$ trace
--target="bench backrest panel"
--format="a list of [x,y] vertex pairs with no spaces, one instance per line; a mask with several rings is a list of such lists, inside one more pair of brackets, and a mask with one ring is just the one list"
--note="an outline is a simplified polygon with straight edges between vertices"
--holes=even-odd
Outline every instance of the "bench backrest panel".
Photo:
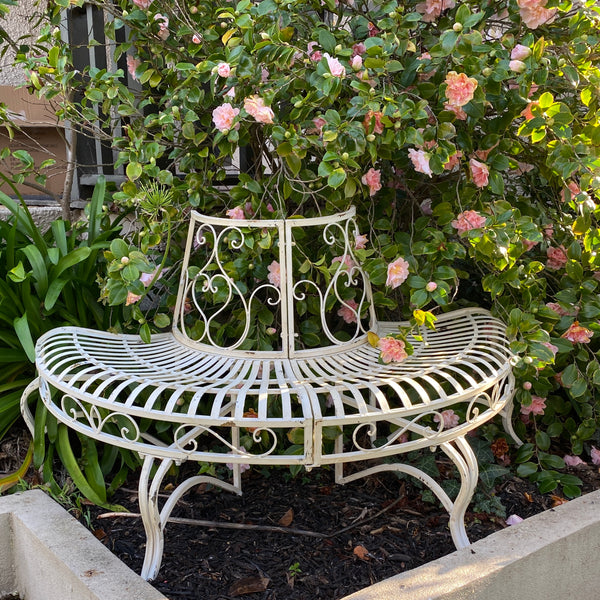
[[174,333],[184,344],[215,352],[234,355],[286,356],[332,353],[364,342],[367,331],[375,327],[375,313],[368,279],[360,265],[355,248],[356,228],[354,209],[332,216],[301,219],[237,220],[206,216],[192,212],[174,319]]

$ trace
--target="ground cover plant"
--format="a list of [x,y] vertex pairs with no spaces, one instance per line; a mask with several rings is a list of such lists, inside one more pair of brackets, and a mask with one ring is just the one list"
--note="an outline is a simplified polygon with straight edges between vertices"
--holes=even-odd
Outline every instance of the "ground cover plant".
[[[170,323],[169,303],[150,319],[142,301],[167,266],[175,272],[179,256],[178,227],[191,207],[240,222],[251,217],[314,215],[357,206],[360,226],[353,251],[369,275],[379,311],[433,326],[438,312],[472,303],[488,307],[507,322],[515,356],[517,431],[526,442],[512,457],[503,435],[492,426],[484,432],[499,462],[516,461],[519,475],[531,477],[547,492],[560,486],[568,497],[579,494],[578,479],[563,472],[566,461],[598,461],[600,364],[597,356],[600,336],[598,192],[600,181],[598,102],[599,90],[600,10],[594,1],[522,0],[476,2],[444,0],[374,2],[321,0],[205,1],[124,0],[92,3],[105,12],[112,67],[74,69],[71,49],[60,41],[60,12],[82,1],[58,0],[50,6],[40,38],[29,47],[22,46],[19,59],[28,67],[31,91],[49,97],[80,98],[80,102],[62,101],[61,117],[70,119],[91,135],[104,136],[115,117],[124,121],[123,135],[112,140],[129,179],[114,196],[115,201],[144,215],[144,225],[135,237],[111,245],[104,283],[105,300],[112,306],[127,305],[144,338]],[[226,266],[234,279],[274,277],[269,244],[256,241]],[[303,268],[316,277],[330,277],[332,266],[309,256]],[[304,344],[313,344],[317,316],[306,306]],[[268,344],[270,317],[265,314],[257,328],[255,344]],[[229,181],[230,161],[243,163],[238,182]],[[346,318],[358,318],[352,297],[347,298]]]

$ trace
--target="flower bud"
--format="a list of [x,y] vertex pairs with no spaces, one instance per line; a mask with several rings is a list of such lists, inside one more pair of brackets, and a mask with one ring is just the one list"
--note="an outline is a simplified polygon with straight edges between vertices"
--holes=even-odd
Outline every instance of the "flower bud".
[[524,390],[526,390],[528,391],[532,389],[532,383],[529,381],[525,381],[522,386]]
[[458,22],[453,24],[453,29],[455,32],[459,32],[463,30],[463,25],[460,23]]
[[372,142],[375,140],[375,136],[374,134],[370,134],[366,136],[367,141]]
[[273,327],[269,327],[265,330],[268,336],[269,335],[275,335],[276,333],[276,329]]
[[527,67],[526,66],[522,61],[518,60],[511,60],[509,63],[509,67],[511,71],[518,73],[521,73],[525,71]]
[[124,265],[128,264],[130,261],[129,257],[127,256],[123,256],[120,262]]
[[426,284],[425,289],[428,292],[432,292],[436,290],[437,288],[437,283],[433,281],[431,281]]

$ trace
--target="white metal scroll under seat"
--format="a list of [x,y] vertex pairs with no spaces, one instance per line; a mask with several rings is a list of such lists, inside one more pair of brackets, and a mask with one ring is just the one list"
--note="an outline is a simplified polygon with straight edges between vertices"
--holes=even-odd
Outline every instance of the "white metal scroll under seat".
[[[396,335],[400,323],[376,322],[372,291],[357,259],[355,213],[353,209],[335,216],[278,220],[233,220],[192,214],[172,332],[154,335],[148,345],[134,335],[119,335],[73,327],[58,328],[41,337],[36,348],[39,377],[23,395],[22,408],[31,426],[26,397],[38,388],[49,411],[61,422],[86,436],[140,453],[144,458],[139,487],[139,503],[147,538],[142,577],[156,578],[162,559],[164,527],[177,500],[194,485],[207,482],[241,495],[240,465],[335,465],[336,481],[342,484],[379,471],[398,471],[416,477],[429,487],[449,512],[452,537],[457,548],[469,545],[463,519],[478,479],[477,461],[464,435],[501,413],[506,431],[516,439],[510,423],[514,385],[504,324],[484,310],[471,308],[440,315],[435,331],[423,329],[421,342],[413,339],[414,353],[401,362],[381,363],[379,349],[368,343],[367,332]],[[456,464],[462,484],[454,501],[433,478],[413,466],[390,460],[394,455],[437,446]],[[157,493],[170,466],[190,460],[233,464],[231,484],[209,475],[196,475],[182,482],[160,509]],[[344,463],[371,460],[367,468],[344,476]],[[461,420],[455,427],[445,427],[442,411],[452,408]],[[243,257],[244,248],[253,248],[252,263]]]

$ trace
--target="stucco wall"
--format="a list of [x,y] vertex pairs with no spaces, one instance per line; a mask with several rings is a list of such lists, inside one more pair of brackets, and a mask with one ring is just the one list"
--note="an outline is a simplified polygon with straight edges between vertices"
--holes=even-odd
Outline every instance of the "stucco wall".
[[[17,40],[22,36],[31,36],[33,29],[30,20],[31,15],[40,10],[42,3],[35,0],[19,0],[16,6],[10,6],[10,13],[4,19],[2,24],[13,39]],[[0,64],[0,85],[17,85],[25,81],[25,77],[22,69],[14,65],[14,52],[10,49],[2,58]]]

